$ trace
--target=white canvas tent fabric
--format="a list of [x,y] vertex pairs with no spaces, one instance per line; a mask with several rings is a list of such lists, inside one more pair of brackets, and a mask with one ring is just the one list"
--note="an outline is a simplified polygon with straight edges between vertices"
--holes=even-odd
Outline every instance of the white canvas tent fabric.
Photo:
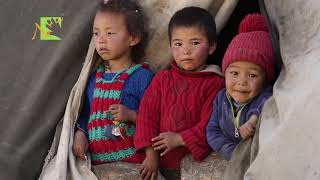
[[283,67],[279,77],[274,86],[274,95],[266,104],[263,111],[260,129],[259,144],[260,148],[257,156],[255,160],[248,170],[244,179],[249,180],[294,179],[302,179],[313,180],[320,179],[320,162],[318,156],[320,149],[320,134],[318,130],[320,123],[319,119],[320,115],[319,111],[320,99],[320,63],[319,59],[320,55],[320,0],[268,0],[264,2],[271,21],[278,29],[281,55],[283,60]]
[[[90,169],[90,163],[86,164],[76,160],[71,149],[73,141],[73,137],[75,122],[81,103],[81,97],[85,89],[87,79],[90,73],[91,69],[95,62],[95,52],[93,43],[91,41],[89,48],[81,73],[78,80],[71,91],[63,119],[57,127],[57,129],[54,140],[48,155],[47,155],[43,169],[39,179],[48,180],[65,180],[69,179],[80,180],[96,180],[97,178]],[[221,30],[237,4],[239,0],[224,0],[218,1],[208,0],[196,1],[192,0],[174,1],[150,0],[146,1],[140,0],[142,6],[147,10],[147,14],[149,14],[151,25],[152,37],[149,48],[147,53],[149,58],[152,59],[151,64],[156,70],[164,68],[169,62],[168,45],[166,29],[169,19],[175,11],[187,6],[199,6],[211,10],[217,12],[215,18],[217,22],[217,29]]]

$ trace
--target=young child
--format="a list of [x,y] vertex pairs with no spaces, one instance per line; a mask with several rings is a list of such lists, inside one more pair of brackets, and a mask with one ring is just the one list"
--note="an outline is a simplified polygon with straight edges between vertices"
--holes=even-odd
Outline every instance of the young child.
[[274,80],[275,76],[273,51],[270,37],[268,33],[267,23],[264,17],[256,14],[246,16],[240,24],[239,31],[240,33],[232,40],[227,49],[222,63],[222,67],[225,77],[226,89],[221,90],[215,99],[213,107],[214,110],[206,129],[207,141],[212,148],[226,159],[230,159],[233,151],[241,139],[246,139],[253,136],[258,118],[264,103],[272,94],[272,89],[270,86]]
[[138,108],[145,90],[151,81],[153,74],[145,64],[139,64],[143,57],[147,38],[147,32],[145,18],[141,9],[134,1],[128,0],[110,0],[105,3],[101,3],[94,20],[93,31],[96,51],[104,61],[90,77],[87,85],[85,102],[78,121],[78,128],[74,136],[73,151],[74,155],[84,160],[87,159],[85,155],[88,148],[90,153],[91,160],[94,165],[104,163],[118,161],[123,161],[135,163],[141,163],[144,158],[144,154],[136,152],[133,142],[133,137],[135,130],[135,122]]
[[172,54],[174,59],[171,65],[171,69],[162,71],[157,73],[152,82],[146,91],[139,108],[139,112],[136,123],[137,127],[135,137],[135,145],[138,150],[145,150],[146,157],[141,166],[140,172],[143,179],[155,179],[159,167],[160,172],[164,175],[166,179],[180,179],[180,172],[179,168],[182,158],[187,154],[191,153],[193,158],[198,161],[207,156],[209,152],[209,148],[205,138],[205,128],[212,111],[212,102],[218,91],[222,89],[224,85],[219,68],[213,65],[210,66],[206,65],[207,57],[215,51],[216,45],[216,28],[214,20],[210,13],[202,8],[194,7],[187,7],[176,12],[171,19],[169,23],[168,32]]

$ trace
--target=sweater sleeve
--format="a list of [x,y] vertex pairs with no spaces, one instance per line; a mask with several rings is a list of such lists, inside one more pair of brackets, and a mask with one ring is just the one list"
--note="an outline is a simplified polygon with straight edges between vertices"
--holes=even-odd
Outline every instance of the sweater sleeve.
[[213,101],[215,97],[219,90],[223,88],[223,85],[222,80],[219,79],[215,84],[211,84],[208,97],[203,107],[202,108],[199,122],[193,127],[189,129],[187,129],[179,133],[183,139],[186,145],[186,146],[191,152],[193,159],[199,161],[206,157],[209,153],[210,149],[206,141],[206,127],[209,119],[212,112],[212,107]]
[[134,140],[134,143],[137,150],[142,149],[146,147],[148,147],[152,145],[151,139],[159,134],[159,121],[160,117],[161,97],[161,93],[160,89],[161,87],[160,83],[162,82],[161,73],[158,73],[153,79],[150,85],[145,92],[140,104],[136,121],[136,128]]
[[87,134],[87,126],[90,114],[90,109],[91,105],[90,102],[92,102],[93,97],[93,93],[95,86],[95,71],[89,78],[88,83],[86,89],[84,104],[82,108],[78,119],[76,124],[77,128],[77,129],[81,130]]
[[211,148],[214,150],[226,159],[229,160],[233,151],[237,144],[226,137],[220,127],[219,122],[219,114],[218,110],[219,106],[218,97],[217,97],[214,102],[213,106],[214,110],[213,112],[206,128],[206,133],[207,141]]
[[84,105],[81,112],[76,125],[78,129],[86,133],[87,135],[87,126],[90,113],[90,104],[87,96],[85,96],[85,100]]
[[[143,75],[143,77],[138,77],[140,80],[140,88],[138,90],[138,97],[139,105],[145,92],[147,88],[150,84],[154,75],[152,71],[147,69],[145,69]],[[138,108],[137,109],[138,111]]]
[[154,75],[152,71],[148,69],[141,67],[134,72],[126,82],[125,85],[122,98],[121,103],[130,109],[136,111],[138,111],[139,106],[142,98]]

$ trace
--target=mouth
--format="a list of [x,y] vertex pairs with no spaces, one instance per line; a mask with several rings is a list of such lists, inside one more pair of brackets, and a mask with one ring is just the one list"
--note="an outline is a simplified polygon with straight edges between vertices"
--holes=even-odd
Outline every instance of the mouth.
[[194,60],[190,59],[185,59],[181,60],[181,62],[192,62]]
[[242,94],[246,94],[251,93],[249,91],[241,90],[234,90],[234,92]]
[[99,48],[99,52],[103,54],[106,53],[110,52],[109,51],[109,49],[105,48]]

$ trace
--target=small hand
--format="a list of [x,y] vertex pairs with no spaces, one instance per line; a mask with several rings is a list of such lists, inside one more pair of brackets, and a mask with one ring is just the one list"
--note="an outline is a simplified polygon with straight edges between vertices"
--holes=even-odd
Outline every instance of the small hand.
[[141,179],[146,180],[155,180],[157,176],[159,160],[158,153],[155,151],[150,147],[149,146],[146,150],[146,157],[142,164],[141,165],[139,172],[141,177]]
[[74,140],[72,148],[73,153],[75,156],[80,158],[81,160],[86,161],[86,153],[88,149],[88,141],[86,135],[83,131],[79,130],[77,130],[74,137]]
[[152,138],[153,143],[154,142],[152,146],[156,151],[161,151],[163,152],[159,155],[161,156],[165,155],[165,154],[179,146],[184,146],[185,144],[182,138],[178,133],[170,132],[163,132],[165,133],[160,133],[159,136]]
[[109,109],[111,111],[113,118],[115,121],[126,122],[135,122],[136,116],[136,112],[132,110],[131,110],[125,106],[121,104],[114,104],[110,106]]
[[248,139],[248,138],[253,136],[254,134],[257,122],[257,118],[258,119],[256,115],[251,115],[248,121],[242,125],[239,129],[240,134],[243,140]]

